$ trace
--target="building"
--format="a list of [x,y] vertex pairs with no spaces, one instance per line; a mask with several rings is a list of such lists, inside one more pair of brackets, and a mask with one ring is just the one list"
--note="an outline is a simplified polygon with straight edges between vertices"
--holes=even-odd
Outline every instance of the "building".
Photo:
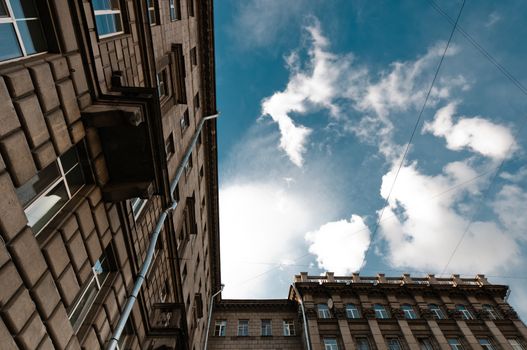
[[39,0],[32,1],[0,0],[0,186],[0,349],[100,349],[112,344],[121,349],[199,349],[203,340],[210,295],[220,289],[217,180],[215,76],[212,0]]
[[527,328],[507,302],[508,286],[490,284],[482,274],[473,278],[461,278],[457,275],[447,278],[437,278],[432,275],[419,278],[405,274],[401,277],[385,277],[382,273],[375,277],[364,277],[357,274],[346,277],[336,277],[331,273],[321,276],[309,276],[306,272],[296,276],[290,289],[288,300],[223,300],[213,307],[213,326],[210,331],[209,349],[258,349],[367,350],[371,349],[410,350],[512,349],[517,350],[526,349]]

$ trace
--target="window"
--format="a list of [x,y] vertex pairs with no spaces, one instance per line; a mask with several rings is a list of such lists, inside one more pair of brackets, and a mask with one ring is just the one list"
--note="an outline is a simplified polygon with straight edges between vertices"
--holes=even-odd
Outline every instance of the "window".
[[434,350],[434,349],[431,342],[428,338],[420,338],[419,340],[418,338],[419,345],[421,350]]
[[317,307],[318,313],[318,317],[324,319],[331,318],[330,310],[329,309],[327,304],[318,304]]
[[215,324],[215,328],[214,333],[215,336],[220,336],[224,337],[226,333],[227,320],[217,320]]
[[514,350],[524,350],[523,346],[522,345],[517,339],[513,338],[509,338],[508,341],[511,346],[513,349]]
[[189,114],[187,109],[184,113],[180,120],[180,125],[182,133],[187,129],[190,123],[189,118]]
[[190,52],[191,64],[194,66],[198,65],[197,64],[197,56],[196,47],[193,47]]
[[175,146],[174,142],[173,133],[170,133],[170,134],[165,143],[165,148],[167,159],[171,158],[171,157],[175,152]]
[[166,68],[161,71],[161,72],[157,73],[157,86],[159,98],[161,101],[164,97],[168,97],[170,94],[170,85],[169,83],[167,70]]
[[238,331],[237,335],[240,336],[248,336],[249,334],[249,320],[238,320]]
[[335,338],[324,338],[323,341],[325,350],[338,350],[339,348],[338,349],[337,339]]
[[174,87],[176,102],[182,104],[186,104],[187,102],[186,90],[185,81],[186,75],[184,54],[183,53],[183,44],[172,44],[172,57],[174,64],[175,71],[174,80]]
[[486,312],[490,319],[494,320],[499,319],[501,319],[501,317],[498,313],[494,308],[494,307],[488,304],[484,304],[483,306],[482,304],[482,309]]
[[357,319],[361,317],[360,314],[358,307],[354,304],[347,304],[346,307],[346,314],[347,318],[353,319]]
[[204,170],[202,165],[200,168],[199,174],[200,178],[203,178],[204,174]]
[[94,10],[97,33],[100,39],[101,38],[123,33],[123,25],[121,9],[119,0],[92,0],[92,5]]
[[375,304],[374,307],[375,314],[376,318],[382,319],[386,319],[389,318],[389,315],[384,306],[379,304]]
[[388,338],[387,341],[388,349],[391,350],[401,350],[401,346],[399,341],[398,338]]
[[189,16],[193,17],[195,15],[194,10],[194,0],[188,0],[188,10]]
[[443,312],[439,306],[435,304],[429,304],[428,306],[434,317],[434,318],[439,319],[445,319],[445,316]]
[[75,301],[70,308],[68,312],[68,317],[72,325],[75,332],[77,332],[82,324],[92,305],[108,276],[111,270],[112,249],[110,244],[93,266],[91,271],[92,275],[89,281],[84,285]]
[[189,158],[184,167],[185,171],[185,173],[187,176],[190,172],[192,168],[193,164],[192,158],[192,154],[190,154]]
[[494,348],[489,340],[490,339],[484,338],[479,338],[478,341],[480,345],[481,345],[484,350],[494,350]]
[[149,200],[137,197],[130,200],[131,205],[133,214],[134,216],[134,220],[137,220],[142,211],[146,205],[146,203]]
[[171,21],[181,20],[181,11],[180,0],[171,0],[169,1],[170,17]]
[[265,319],[261,320],[261,335],[264,336],[272,336],[272,327],[271,320],[269,319]]
[[24,206],[29,225],[35,234],[39,233],[77,192],[83,187],[86,182],[85,175],[79,160],[79,151],[84,153],[84,149],[79,146],[74,146],[46,168],[42,170],[25,184],[16,189],[17,195]]
[[0,61],[2,61],[43,52],[47,50],[47,44],[37,8],[34,1],[6,0],[0,0],[0,38],[2,38],[2,45],[0,45]]
[[449,337],[448,342],[452,350],[463,350],[463,348],[461,344],[457,338],[450,338]]
[[471,320],[475,318],[473,316],[470,312],[466,307],[465,305],[456,305],[456,309],[462,314],[463,319],[467,320]]
[[292,320],[284,320],[283,323],[283,335],[286,336],[294,336],[295,334],[295,328],[294,321]]
[[405,304],[401,306],[401,310],[402,310],[406,319],[416,319],[417,317],[415,311],[412,306],[408,304]]
[[194,98],[194,109],[197,110],[200,108],[200,101],[199,92],[197,93],[196,94]]
[[357,339],[356,337],[357,346],[357,350],[370,350],[370,347],[368,339],[365,337],[358,337]]
[[157,0],[146,0],[147,4],[148,12],[148,17],[150,25],[153,26],[158,24],[157,17]]

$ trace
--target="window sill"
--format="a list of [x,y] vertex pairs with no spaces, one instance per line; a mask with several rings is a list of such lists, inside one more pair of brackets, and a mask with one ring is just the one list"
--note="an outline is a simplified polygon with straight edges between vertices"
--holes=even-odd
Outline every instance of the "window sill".
[[115,33],[101,36],[97,35],[98,41],[99,43],[103,43],[115,40],[120,39],[126,38],[131,36],[131,34],[130,33],[122,32],[118,32],[120,33]]

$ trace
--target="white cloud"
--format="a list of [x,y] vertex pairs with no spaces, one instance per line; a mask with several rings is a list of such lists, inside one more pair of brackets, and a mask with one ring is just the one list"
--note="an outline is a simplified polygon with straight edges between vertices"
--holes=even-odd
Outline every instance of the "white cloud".
[[321,226],[315,231],[307,233],[305,236],[306,241],[309,242],[309,251],[313,254],[317,256],[317,261],[320,268],[333,272],[338,275],[348,275],[360,269],[367,248],[370,242],[370,232],[368,228],[361,217],[353,214],[350,220],[341,220],[327,223]]
[[425,123],[423,128],[423,132],[429,132],[439,137],[444,137],[447,143],[447,148],[456,151],[467,149],[480,154],[484,156],[499,160],[510,157],[514,151],[518,148],[511,130],[504,126],[492,122],[481,117],[459,117],[456,123],[452,120],[456,110],[456,103],[450,103],[437,111],[433,121]]
[[520,187],[516,185],[504,185],[497,195],[495,200],[493,203],[493,208],[500,220],[510,233],[519,239],[527,241],[527,237],[525,234],[525,227],[527,227],[527,218],[525,214],[527,211],[527,193]]
[[500,173],[500,177],[511,182],[516,183],[520,182],[526,179],[527,179],[527,166],[524,166],[519,169],[514,173],[506,172],[502,172]]
[[[441,272],[469,224],[469,220],[456,208],[470,191],[465,188],[460,188],[454,191],[449,189],[475,177],[476,173],[469,165],[461,162],[448,164],[441,175],[431,176],[422,174],[417,168],[416,164],[402,167],[383,217],[394,217],[380,222],[380,231],[387,244],[389,262],[394,266],[418,268]],[[493,221],[476,221],[471,224],[470,228],[449,265],[448,271],[457,271],[461,273],[490,272],[514,266],[519,260],[519,247],[515,238]],[[395,175],[394,168],[383,177],[381,191],[382,198],[386,198]],[[478,179],[480,186],[485,180]]]
[[488,28],[493,26],[498,22],[502,20],[502,18],[500,14],[494,11],[495,12],[493,12],[489,14],[487,22],[485,23],[485,27],[487,27]]

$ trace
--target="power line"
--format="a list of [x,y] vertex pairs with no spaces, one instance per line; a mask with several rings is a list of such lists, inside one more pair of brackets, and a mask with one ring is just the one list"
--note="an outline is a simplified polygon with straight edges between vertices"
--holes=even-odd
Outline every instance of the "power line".
[[[467,40],[501,72],[524,94],[527,95],[527,90],[520,81],[519,81],[503,66],[483,47],[468,33],[460,26],[458,25],[454,27],[467,39]],[[433,0],[429,0],[433,8],[439,13],[443,16],[452,24],[454,24],[454,20],[441,8],[437,2]]]
[[406,145],[405,150],[399,164],[398,168],[391,186],[380,214],[371,237],[372,237],[370,245],[369,244],[367,248],[363,260],[361,264],[362,265],[366,259],[372,245],[373,245],[373,241],[378,230],[380,222],[384,213],[385,209],[389,202],[389,200],[401,169],[403,165],[416,131],[420,123],[425,108],[432,90],[449,47],[454,34],[456,30],[457,25],[465,5],[465,0],[463,0],[462,4],[446,45],[438,65],[435,72],[434,77],[431,83],[429,88],[425,99],[416,121],[409,140]]

